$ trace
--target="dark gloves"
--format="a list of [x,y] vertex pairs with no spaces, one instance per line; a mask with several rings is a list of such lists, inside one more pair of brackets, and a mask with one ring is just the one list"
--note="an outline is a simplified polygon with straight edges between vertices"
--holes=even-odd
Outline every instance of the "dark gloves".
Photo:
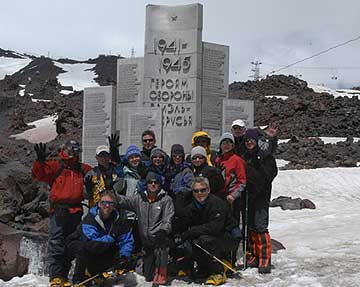
[[42,143],[38,143],[40,144],[35,144],[34,149],[37,155],[37,159],[40,163],[44,163],[46,159],[47,155],[46,154],[46,144]]
[[183,241],[192,239],[193,235],[193,232],[190,230],[192,229],[186,231],[181,234],[181,237]]
[[165,241],[167,237],[167,233],[163,230],[160,230],[156,232],[155,235],[155,240],[156,244],[157,242],[161,242]]
[[129,232],[129,225],[125,223],[116,221],[117,222],[114,222],[111,229],[109,233],[115,240],[119,240],[117,239],[123,234]]
[[119,143],[119,136],[115,134],[110,134],[112,135],[108,136],[108,140],[110,148],[111,159],[117,163],[120,163],[121,160],[120,157],[118,149],[118,148],[123,144]]
[[114,259],[113,267],[116,269],[125,269],[125,267],[127,264],[129,260],[129,258],[123,255],[121,256],[116,256]]

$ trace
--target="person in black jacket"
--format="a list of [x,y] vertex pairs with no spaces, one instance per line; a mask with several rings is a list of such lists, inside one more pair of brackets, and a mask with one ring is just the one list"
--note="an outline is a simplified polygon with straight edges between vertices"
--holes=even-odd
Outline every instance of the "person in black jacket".
[[[192,185],[193,202],[186,206],[181,214],[181,221],[183,225],[183,231],[180,236],[176,239],[184,242],[189,240],[195,242],[218,258],[223,259],[226,254],[237,247],[238,241],[234,235],[234,229],[238,229],[235,219],[231,215],[230,208],[228,204],[223,200],[210,193],[209,182],[207,178],[203,177],[195,177],[193,187]],[[226,280],[226,275],[223,265],[210,257],[199,248],[195,244],[192,248],[191,259],[197,262],[198,266],[198,273],[201,273],[207,277],[206,284],[217,285],[223,284]]]
[[[249,244],[251,255],[247,262],[248,267],[258,267],[259,273],[271,273],[271,246],[270,235],[268,230],[269,218],[269,206],[270,202],[272,181],[276,176],[278,171],[274,157],[270,154],[265,154],[258,145],[258,131],[255,129],[248,129],[245,134],[245,152],[244,156],[247,179],[247,190],[249,198],[248,203],[248,216]],[[243,207],[246,206],[245,197],[243,197]],[[245,208],[243,208],[243,218],[246,218],[245,212]]]
[[191,154],[191,161],[192,163],[191,167],[195,177],[199,177],[200,176],[205,177],[209,180],[210,188],[211,193],[220,197],[221,198],[226,199],[221,192],[225,185],[225,181],[220,169],[208,165],[207,160],[207,156],[205,148],[201,146],[197,146],[192,149]]

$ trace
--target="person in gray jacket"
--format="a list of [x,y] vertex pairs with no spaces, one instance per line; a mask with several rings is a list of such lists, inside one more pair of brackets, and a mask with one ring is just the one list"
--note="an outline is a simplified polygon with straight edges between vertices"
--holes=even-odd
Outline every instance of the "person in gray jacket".
[[143,262],[143,271],[146,281],[152,281],[156,284],[166,284],[167,278],[167,260],[169,250],[167,244],[169,236],[172,230],[172,222],[174,215],[174,206],[171,197],[160,187],[163,180],[160,175],[153,172],[149,172],[146,177],[146,190],[129,197],[121,195],[118,196],[118,203],[119,207],[135,212],[138,219],[138,228],[144,251]]
[[[126,153],[124,156],[123,178],[120,179],[116,187],[117,194],[125,195],[125,196],[129,197],[133,196],[137,194],[137,184],[141,179],[141,175],[145,173],[145,168],[142,163],[141,158],[141,151],[134,145],[130,145],[127,149]],[[133,254],[136,254],[141,251],[141,241],[140,236],[138,230],[138,224],[136,214],[132,211],[126,211],[127,220],[132,229],[133,234],[135,243],[134,244]]]

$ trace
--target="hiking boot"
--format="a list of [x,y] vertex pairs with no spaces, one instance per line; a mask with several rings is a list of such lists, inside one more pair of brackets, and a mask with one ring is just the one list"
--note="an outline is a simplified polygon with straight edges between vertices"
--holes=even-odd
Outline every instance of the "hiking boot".
[[268,266],[258,267],[258,273],[264,274],[271,273],[271,265],[269,264]]
[[186,277],[191,275],[191,271],[189,270],[180,270],[177,272],[177,276],[180,277]]
[[66,279],[60,277],[56,277],[50,280],[50,285],[48,286],[53,287],[70,287],[71,285],[71,283]]
[[217,286],[225,283],[227,278],[226,277],[225,273],[221,274],[214,274],[209,276],[206,281],[205,284]]
[[255,256],[251,256],[247,261],[247,267],[252,268],[258,267],[259,263],[257,258]]
[[155,275],[153,280],[153,284],[164,285],[166,284],[167,280],[167,268],[165,267],[160,267],[155,269]]
[[50,285],[48,286],[53,287],[63,287],[63,279],[59,277],[56,277],[50,280]]

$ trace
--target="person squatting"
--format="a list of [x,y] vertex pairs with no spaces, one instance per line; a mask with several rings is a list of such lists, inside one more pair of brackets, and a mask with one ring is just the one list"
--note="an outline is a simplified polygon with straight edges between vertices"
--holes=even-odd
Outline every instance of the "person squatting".
[[[271,273],[271,243],[268,229],[269,217],[269,206],[272,182],[277,174],[277,167],[273,154],[277,146],[277,124],[271,124],[265,129],[246,129],[243,120],[235,120],[232,124],[232,130],[221,135],[217,152],[211,149],[211,137],[204,131],[195,132],[192,138],[192,151],[187,157],[181,144],[172,144],[170,155],[157,146],[154,132],[150,130],[144,131],[141,138],[143,145],[141,150],[135,145],[128,146],[125,155],[119,155],[119,136],[113,135],[108,136],[108,145],[101,145],[96,148],[95,156],[98,166],[92,167],[80,161],[81,145],[75,140],[69,140],[64,143],[56,157],[49,159],[45,143],[35,144],[37,159],[33,164],[32,175],[34,179],[50,184],[50,221],[47,260],[49,268],[50,287],[77,286],[89,286],[86,280],[94,275],[99,285],[106,277],[107,271],[112,270],[112,274],[119,275],[135,270],[156,286],[169,283],[169,277],[183,277],[189,280],[201,280],[210,285],[221,285],[239,264],[238,249],[243,250],[243,267],[257,267],[259,273]],[[75,266],[71,284],[69,280],[69,271],[74,258]],[[84,199],[88,204],[88,213],[83,217]]]

